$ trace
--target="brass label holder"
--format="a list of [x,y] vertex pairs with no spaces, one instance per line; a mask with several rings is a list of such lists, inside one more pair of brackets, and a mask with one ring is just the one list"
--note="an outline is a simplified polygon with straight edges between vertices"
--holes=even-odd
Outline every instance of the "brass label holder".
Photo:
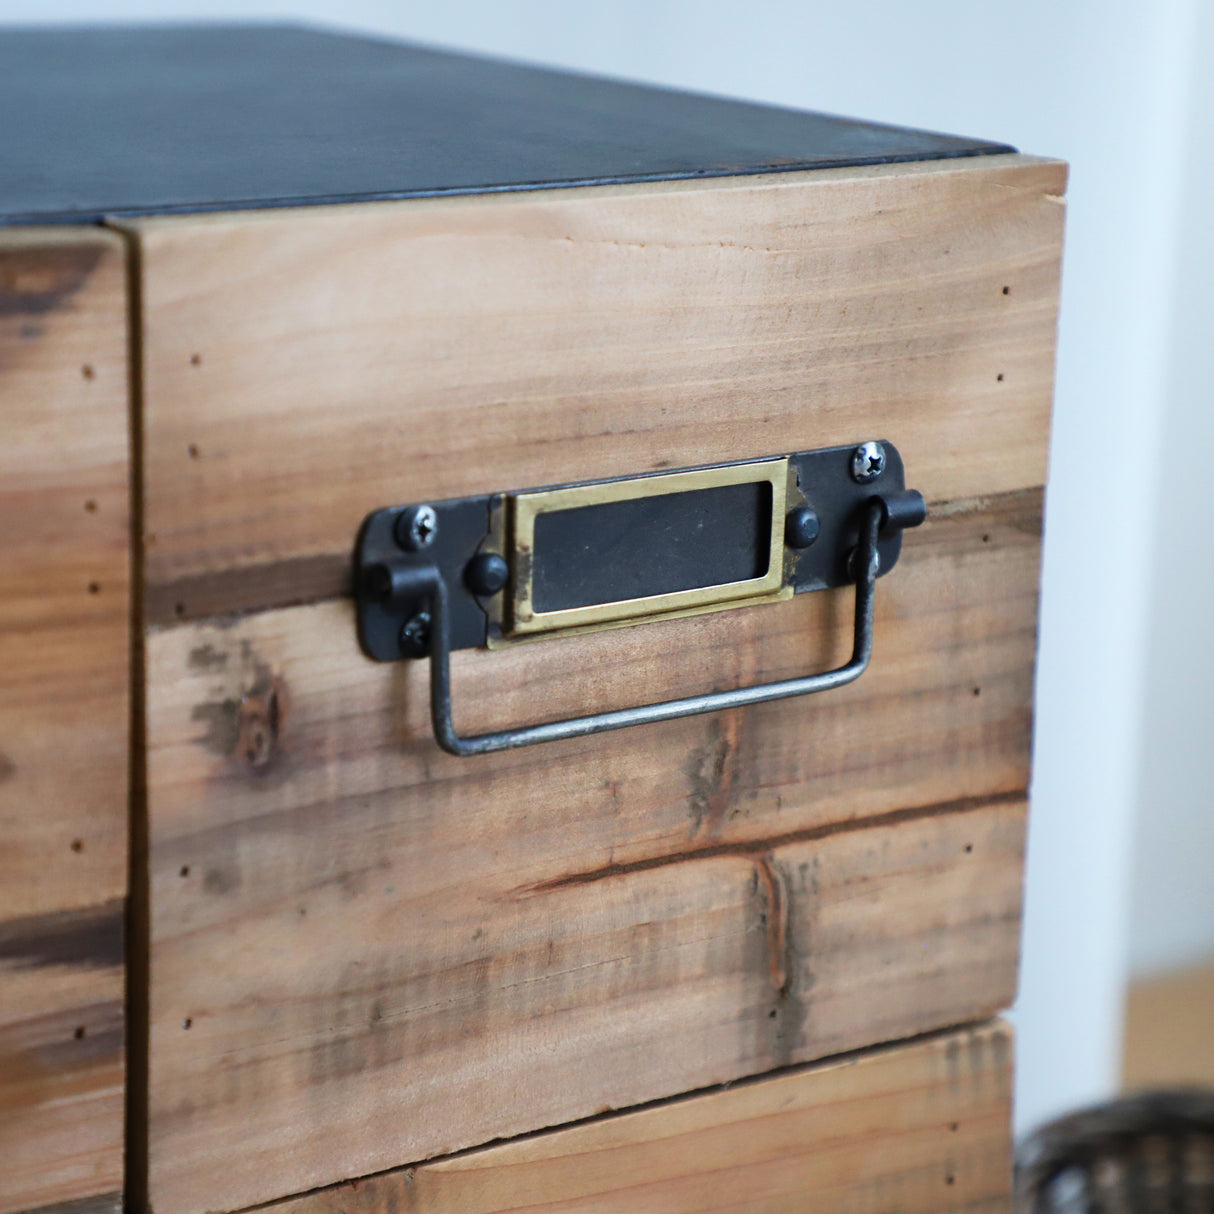
[[922,498],[905,488],[901,456],[890,442],[873,442],[719,465],[387,508],[367,516],[358,536],[355,577],[360,642],[367,656],[382,661],[428,656],[432,611],[424,597],[409,597],[410,571],[433,565],[446,586],[451,648],[501,646],[777,601],[808,591],[848,585],[854,580],[847,565],[857,545],[862,507],[872,499],[892,504],[896,525],[884,524],[876,545],[881,576],[891,571],[900,553],[902,529],[922,514]]

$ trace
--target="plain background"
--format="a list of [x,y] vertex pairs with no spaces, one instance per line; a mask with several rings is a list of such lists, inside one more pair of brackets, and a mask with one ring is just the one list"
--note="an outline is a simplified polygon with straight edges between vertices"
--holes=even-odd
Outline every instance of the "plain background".
[[706,91],[1006,141],[1026,151],[1065,158],[1072,163],[1056,407],[1047,505],[1033,802],[1021,995],[1015,1013],[1019,1032],[1018,1127],[1111,1092],[1118,1081],[1122,995],[1127,973],[1147,974],[1214,955],[1214,741],[1210,727],[1214,656],[1210,625],[1213,548],[1209,465],[1214,451],[1214,232],[1214,79],[1200,67],[1214,60],[1214,3],[1205,0],[1023,0],[1014,5],[968,0],[852,0],[846,4],[816,0],[448,0],[423,4],[365,0],[298,0],[292,5],[214,0],[0,0],[0,22],[297,19]]

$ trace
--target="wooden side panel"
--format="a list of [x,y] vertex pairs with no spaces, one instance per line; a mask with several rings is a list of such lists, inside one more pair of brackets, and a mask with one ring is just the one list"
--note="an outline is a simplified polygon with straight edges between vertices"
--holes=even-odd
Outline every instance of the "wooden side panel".
[[[1051,391],[1064,167],[1021,156],[729,181],[138,222],[145,294],[151,984],[149,1181],[156,1214],[237,1208],[568,1120],[988,1015],[1010,1002],[1015,982],[1024,791],[1027,787],[1041,510]],[[375,666],[359,656],[345,587],[351,542],[363,513],[382,504],[758,456],[880,436],[896,442],[933,512],[878,593],[876,662],[860,682],[832,694],[464,761],[442,754],[429,734],[424,665]],[[761,681],[825,667],[846,657],[851,596],[829,592],[769,606],[497,652],[456,655],[456,718],[469,731]]]
[[129,571],[127,318],[123,239],[94,230],[25,230],[0,233],[0,397],[5,421],[0,470],[0,751],[0,1212],[112,1196],[122,1185],[123,1094],[123,906],[127,877]]
[[1010,1112],[1012,1043],[1010,1025],[996,1023],[849,1058],[357,1181],[271,1206],[273,1214],[601,1214],[859,1214],[936,1214],[944,1210],[965,1214],[1007,1212],[1011,1204]]
[[299,602],[342,592],[355,530],[366,512],[383,505],[755,457],[885,436],[898,444],[914,484],[933,502],[1020,490],[1045,483],[1066,166],[1014,155],[711,181],[139,221],[145,281],[148,618],[167,620]]

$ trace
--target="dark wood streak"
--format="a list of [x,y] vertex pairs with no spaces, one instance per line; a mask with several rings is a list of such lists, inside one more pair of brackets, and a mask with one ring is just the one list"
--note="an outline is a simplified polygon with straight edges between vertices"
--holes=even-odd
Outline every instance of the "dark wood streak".
[[[145,601],[146,622],[154,627],[232,614],[275,609],[352,596],[352,553],[332,553],[227,569],[147,585]],[[1041,533],[1043,489],[1037,487],[985,497],[929,504],[929,519],[988,513],[1033,536]],[[910,532],[907,546],[924,541]],[[350,536],[352,552],[355,535]]]
[[690,861],[732,856],[753,857],[757,865],[765,854],[786,845],[820,840],[842,833],[881,829],[909,821],[963,813],[992,806],[1022,802],[1027,794],[1024,789],[922,806],[900,809],[860,819],[844,820],[751,841],[710,845],[661,854],[629,862],[609,864],[592,870],[568,874],[514,889],[512,896],[516,898],[527,897]]
[[352,595],[352,556],[344,553],[292,559],[274,563],[228,569],[157,584],[147,583],[145,602],[146,624],[162,625],[226,614],[287,607]]
[[8,248],[0,252],[0,318],[13,316],[24,317],[43,315],[57,311],[84,286],[108,249],[101,244],[91,245],[82,243]]
[[122,1192],[109,1192],[79,1199],[46,1205],[30,1211],[24,1214],[120,1214],[123,1206]]
[[117,998],[36,1011],[33,1017],[0,1027],[0,1057],[5,1061],[0,1068],[0,1109],[14,1106],[14,1091],[17,1095],[14,1107],[22,1108],[21,1091],[31,1078],[38,1084],[52,1083],[81,1071],[91,1071],[121,1061],[124,1047],[124,1009],[122,1000]]
[[124,958],[124,899],[115,899],[101,905],[80,910],[59,911],[7,921],[0,924],[0,969],[25,970],[52,967],[70,967],[90,969],[104,969],[122,966]]
[[788,929],[790,916],[787,884],[781,871],[774,863],[770,853],[755,857],[756,872],[764,889],[768,907],[766,924],[769,948],[769,968],[772,987],[778,996],[787,990],[789,980],[788,967],[786,962]]

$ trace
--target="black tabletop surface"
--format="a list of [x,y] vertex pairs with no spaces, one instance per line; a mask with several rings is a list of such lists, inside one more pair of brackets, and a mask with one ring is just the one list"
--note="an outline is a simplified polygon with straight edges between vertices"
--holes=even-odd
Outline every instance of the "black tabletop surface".
[[298,27],[253,25],[7,29],[0,33],[0,223],[92,222],[105,215],[230,209],[739,174],[936,159],[1013,151],[1005,145],[631,84]]

